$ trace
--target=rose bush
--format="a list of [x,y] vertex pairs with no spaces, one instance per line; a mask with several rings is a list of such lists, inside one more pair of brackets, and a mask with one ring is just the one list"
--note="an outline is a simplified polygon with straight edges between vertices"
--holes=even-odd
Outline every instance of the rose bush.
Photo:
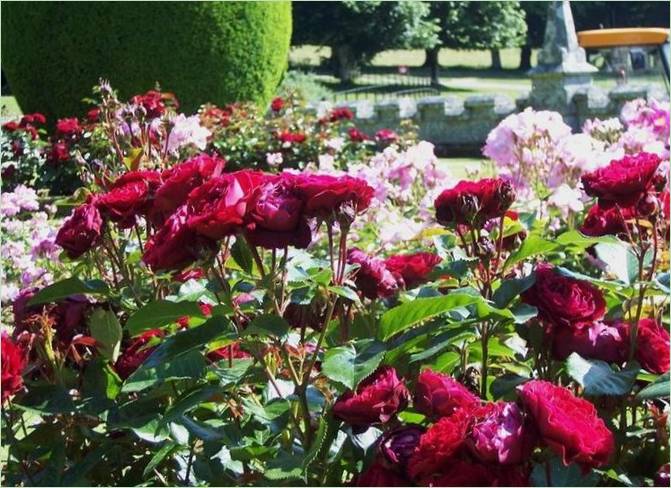
[[[83,187],[66,200],[71,216],[61,220],[25,185],[3,195],[3,229],[18,238],[3,243],[3,320],[8,326],[2,337],[2,440],[7,449],[3,482],[8,485],[247,485],[464,486],[652,485],[668,478],[669,339],[668,152],[668,110],[653,102],[626,105],[622,124],[590,120],[582,134],[573,134],[558,114],[528,111],[507,118],[489,137],[485,151],[501,168],[498,174],[457,181],[438,162],[429,143],[414,141],[405,129],[366,134],[354,126],[350,109],[336,107],[313,116],[292,99],[275,99],[266,115],[246,106],[203,107],[197,115],[180,114],[176,96],[153,90],[123,103],[105,82],[95,91],[100,103],[85,117],[60,120],[50,139],[32,138],[42,123],[35,114],[3,129],[4,137],[46,148],[52,159],[74,167]],[[559,204],[578,193],[579,204]],[[528,182],[516,170],[528,167]]]

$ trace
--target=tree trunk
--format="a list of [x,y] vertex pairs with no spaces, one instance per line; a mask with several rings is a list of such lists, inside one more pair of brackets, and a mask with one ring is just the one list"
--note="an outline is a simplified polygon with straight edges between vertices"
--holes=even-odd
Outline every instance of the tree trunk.
[[346,45],[340,45],[336,46],[332,46],[332,64],[335,76],[340,79],[341,83],[352,83],[357,73],[357,69],[358,67],[350,46]]
[[440,46],[436,46],[425,50],[425,54],[426,54],[424,66],[425,67],[430,69],[431,83],[433,85],[440,85],[439,74],[439,70],[440,66],[438,57],[440,49]]
[[520,56],[520,63],[518,69],[528,71],[531,67],[531,59],[532,49],[530,45],[525,44],[521,49]]
[[493,48],[495,49],[490,49],[491,57],[491,68],[494,70],[501,70],[502,68],[501,62],[500,51],[498,48]]

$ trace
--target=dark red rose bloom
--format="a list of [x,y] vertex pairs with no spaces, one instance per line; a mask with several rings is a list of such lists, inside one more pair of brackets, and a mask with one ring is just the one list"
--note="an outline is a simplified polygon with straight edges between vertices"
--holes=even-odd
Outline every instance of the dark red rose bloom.
[[100,240],[103,221],[96,206],[90,203],[86,203],[76,208],[69,219],[67,219],[59,230],[55,242],[65,250],[68,256],[72,259],[76,259],[96,245]]
[[91,305],[88,299],[83,295],[73,295],[59,302],[54,308],[51,313],[54,318],[54,328],[56,329],[58,339],[67,344],[70,342],[75,335],[85,332],[87,326],[86,317]]
[[153,329],[143,333],[138,337],[132,340],[128,346],[123,351],[115,363],[114,368],[117,373],[122,380],[127,379],[131,374],[137,370],[140,366],[151,354],[155,350],[157,346],[147,346],[153,338],[158,338],[163,337],[164,333],[159,329]]
[[46,123],[46,117],[41,113],[34,113],[30,114],[25,114],[21,119],[19,125],[23,127],[36,124],[43,125]]
[[350,141],[358,143],[363,142],[369,139],[369,137],[364,133],[358,129],[353,127],[348,129],[348,134]]
[[213,156],[203,153],[163,171],[161,177],[163,182],[156,192],[150,214],[154,223],[161,223],[179,207],[186,203],[189,193],[210,178],[220,176],[225,165],[225,161],[217,156]]
[[376,140],[383,143],[390,144],[397,141],[398,137],[397,133],[390,129],[381,129],[376,132],[375,137]]
[[[206,317],[208,317],[212,315],[213,306],[207,303],[202,302],[198,302],[198,306],[202,314]],[[178,325],[182,328],[186,328],[189,326],[189,322],[190,316],[183,316],[176,320]]]
[[601,360],[614,363],[620,363],[626,360],[629,352],[629,324],[621,321],[597,321],[588,326],[580,329],[568,327],[559,327],[554,330],[552,338],[552,352],[555,359],[563,361],[573,352],[577,353],[584,358]]
[[661,374],[668,372],[670,369],[670,336],[668,330],[654,319],[647,318],[639,320],[636,345],[636,358],[643,368],[652,373]]
[[518,393],[523,406],[533,418],[542,441],[561,457],[564,463],[576,462],[586,468],[606,465],[615,448],[613,434],[599,417],[593,404],[586,400],[576,397],[566,387],[556,386],[549,382],[540,380],[532,380],[518,387]]
[[523,463],[529,458],[537,440],[536,434],[532,426],[527,420],[525,415],[515,403],[509,402],[496,402],[486,404],[475,409],[473,414],[475,419],[470,433],[467,440],[467,444],[474,456],[482,462],[506,465]]
[[660,199],[662,203],[662,209],[664,217],[668,221],[671,217],[671,196],[670,192],[665,190],[661,195]]
[[283,248],[287,246],[292,246],[303,249],[308,247],[312,239],[311,230],[306,217],[303,213],[304,202],[297,193],[293,184],[294,179],[280,177],[270,179],[264,184],[259,187],[250,203],[246,221],[246,236],[252,245],[259,246],[269,249]]
[[443,225],[462,224],[481,226],[489,219],[499,218],[503,216],[515,199],[515,193],[510,183],[500,178],[496,179],[487,178],[476,181],[460,181],[455,187],[443,191],[435,201],[436,215],[437,221]]
[[1,382],[2,398],[2,403],[21,390],[23,383],[22,373],[26,365],[26,355],[25,351],[3,332],[1,338],[1,366],[2,378]]
[[435,423],[421,436],[419,444],[408,462],[408,472],[413,479],[425,479],[441,472],[451,462],[453,457],[464,445],[469,427],[472,419],[470,412],[460,409],[448,417],[444,417]]
[[284,107],[285,103],[284,99],[281,97],[276,97],[272,100],[271,105],[271,109],[275,112],[279,112]]
[[392,273],[399,283],[402,283],[406,289],[413,288],[426,282],[429,274],[437,264],[441,262],[442,258],[435,254],[427,252],[420,252],[412,254],[391,256],[384,261],[386,268]]
[[521,294],[522,302],[538,307],[538,315],[544,321],[561,326],[570,326],[576,328],[588,327],[594,322],[602,319],[605,313],[606,305],[602,292],[589,282],[560,275],[548,263],[539,263],[535,270],[536,280],[533,286]]
[[289,143],[287,144],[295,143],[299,144],[304,142],[306,139],[306,135],[302,133],[286,131],[277,134],[277,138],[283,143]]
[[661,161],[658,155],[644,152],[634,155],[627,155],[622,159],[614,160],[607,166],[583,175],[581,179],[586,193],[591,196],[598,197],[600,205],[605,208],[617,204],[624,207],[635,205],[643,194],[653,189],[653,179]]
[[351,120],[355,117],[353,113],[348,107],[337,107],[332,109],[328,115],[328,119],[330,122],[334,122],[342,120]]
[[354,486],[361,487],[401,487],[410,486],[409,481],[392,470],[388,469],[381,463],[376,461],[357,477],[354,481]]
[[39,289],[35,287],[22,289],[12,303],[12,310],[14,317],[14,331],[15,335],[25,330],[30,317],[36,314],[42,313],[43,307],[40,305],[32,306],[28,306],[28,302],[35,296]]
[[179,270],[208,255],[216,249],[216,242],[196,234],[187,224],[187,210],[184,205],[174,213],[165,223],[146,243],[142,259],[153,271],[166,270]]
[[252,356],[251,354],[241,349],[239,341],[232,344],[219,348],[208,353],[207,356],[208,359],[213,362],[217,362],[222,360],[235,359],[240,359],[251,358]]
[[347,262],[350,264],[357,264],[360,266],[355,275],[354,280],[357,287],[361,292],[363,296],[371,299],[388,297],[394,294],[398,288],[398,284],[392,273],[387,268],[383,260],[379,258],[371,256],[356,248],[353,248],[348,251]]
[[210,179],[190,193],[188,199],[188,221],[189,227],[204,236],[217,240],[236,233],[242,229],[249,206],[258,187],[266,181],[268,177],[265,173],[247,170],[243,170]]
[[605,235],[615,235],[626,232],[626,225],[625,220],[631,219],[636,217],[636,209],[633,207],[623,207],[619,209],[614,206],[603,208],[597,203],[590,208],[580,229],[582,233],[588,236],[597,237]]
[[671,484],[670,465],[671,464],[667,463],[661,466],[655,475],[654,479],[654,483],[653,483],[655,487],[669,487]]
[[431,476],[422,479],[420,484],[425,486],[442,487],[478,487],[501,486],[518,486],[497,483],[497,479],[493,471],[493,467],[459,458],[449,460],[439,472]]
[[429,369],[425,369],[420,374],[415,388],[414,405],[415,409],[429,417],[435,418],[452,415],[456,410],[461,409],[470,410],[478,406],[480,402],[479,398],[458,382],[448,375],[434,372]]
[[9,133],[12,133],[16,131],[20,128],[19,123],[15,121],[10,121],[3,124],[2,127],[3,130]]
[[373,188],[361,179],[348,176],[337,176],[303,173],[294,176],[297,191],[306,201],[305,211],[308,216],[329,217],[340,210],[343,205],[349,205],[357,212],[361,212],[367,209],[371,202],[374,192]]
[[172,105],[176,111],[179,107],[179,104],[175,96],[171,93],[163,93],[153,90],[151,90],[142,95],[137,95],[132,98],[131,102],[137,105],[141,105],[145,109],[148,118],[154,118],[159,117],[164,114],[168,105]]
[[57,121],[56,127],[56,131],[58,135],[67,137],[80,135],[83,130],[79,123],[78,118],[64,118]]
[[136,215],[145,215],[152,203],[154,195],[161,182],[160,174],[155,171],[131,171],[124,174],[115,181],[108,192],[96,198],[95,203],[102,215],[117,223],[124,228],[131,227],[135,222]]
[[402,381],[398,377],[395,369],[389,366],[382,366],[358,385],[356,391],[348,390],[339,397],[333,407],[334,416],[343,421],[355,427],[367,427],[372,424],[385,423],[408,405],[409,393]]
[[401,473],[405,473],[408,461],[413,453],[426,429],[418,425],[408,425],[387,432],[380,438],[378,448],[381,457],[387,464]]
[[52,144],[48,154],[47,159],[50,164],[56,164],[60,162],[68,161],[70,158],[69,147],[67,143],[63,141],[57,141]]
[[99,107],[94,107],[87,111],[87,120],[91,123],[95,123],[99,121],[101,111]]

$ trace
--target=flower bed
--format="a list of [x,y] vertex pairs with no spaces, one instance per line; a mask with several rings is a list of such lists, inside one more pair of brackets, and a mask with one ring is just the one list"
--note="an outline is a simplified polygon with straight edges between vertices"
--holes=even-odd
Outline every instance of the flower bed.
[[[557,114],[530,110],[508,117],[491,133],[483,152],[494,161],[498,175],[456,182],[438,162],[429,143],[414,140],[413,130],[366,135],[353,126],[345,108],[307,117],[294,99],[275,99],[266,115],[245,106],[203,107],[197,116],[179,114],[175,95],[151,91],[124,104],[105,83],[97,91],[99,103],[84,119],[61,119],[50,139],[33,132],[36,115],[4,128],[2,148],[15,156],[2,170],[20,186],[3,196],[3,228],[17,237],[3,244],[6,286],[3,319],[13,324],[2,337],[3,442],[9,447],[4,484],[173,485],[560,486],[668,484],[669,260],[668,109],[637,101],[626,106],[621,121],[590,121],[581,134],[572,134]],[[60,223],[37,211],[36,195],[23,183],[46,184],[39,169],[48,166],[58,176],[84,185],[71,196],[72,215]],[[31,273],[20,272],[29,260]]]

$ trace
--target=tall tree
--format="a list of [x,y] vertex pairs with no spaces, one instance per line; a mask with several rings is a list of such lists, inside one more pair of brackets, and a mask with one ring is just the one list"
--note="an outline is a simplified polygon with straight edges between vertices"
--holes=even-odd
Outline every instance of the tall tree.
[[372,1],[359,2],[349,0],[334,2],[297,2],[293,3],[294,15],[294,30],[293,45],[314,44],[330,46],[332,50],[331,63],[335,75],[343,82],[351,82],[361,65],[371,60],[374,55],[383,50],[397,48],[429,48],[437,42],[437,26],[429,17],[429,4],[424,2],[395,2]]
[[543,1],[523,1],[519,4],[524,11],[527,28],[525,41],[521,49],[519,70],[527,70],[531,68],[531,59],[532,49],[542,47],[547,17],[548,2]]

